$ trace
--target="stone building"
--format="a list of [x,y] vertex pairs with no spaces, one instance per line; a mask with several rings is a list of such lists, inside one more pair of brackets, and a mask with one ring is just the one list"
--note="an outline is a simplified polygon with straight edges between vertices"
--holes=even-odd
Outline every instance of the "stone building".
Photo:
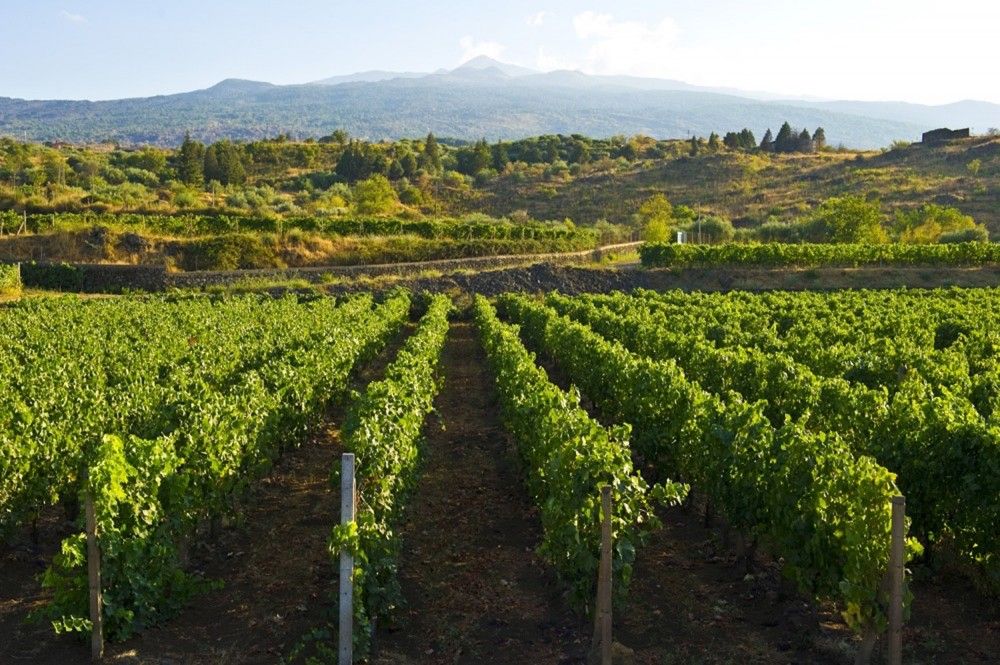
[[922,133],[922,144],[934,144],[943,143],[954,140],[968,138],[970,137],[970,129],[968,128],[953,130],[946,128],[942,128]]

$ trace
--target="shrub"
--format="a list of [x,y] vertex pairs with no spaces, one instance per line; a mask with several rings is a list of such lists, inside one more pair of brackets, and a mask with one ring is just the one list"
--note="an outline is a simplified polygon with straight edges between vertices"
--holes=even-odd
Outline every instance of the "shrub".
[[0,297],[9,296],[15,296],[20,293],[22,286],[20,268],[19,264],[7,265],[0,264]]
[[989,232],[984,226],[976,226],[971,228],[946,232],[940,235],[938,242],[943,243],[989,242]]
[[233,234],[204,239],[190,244],[186,260],[186,269],[230,270],[271,267],[284,267],[271,246],[265,244],[260,235],[240,234]]

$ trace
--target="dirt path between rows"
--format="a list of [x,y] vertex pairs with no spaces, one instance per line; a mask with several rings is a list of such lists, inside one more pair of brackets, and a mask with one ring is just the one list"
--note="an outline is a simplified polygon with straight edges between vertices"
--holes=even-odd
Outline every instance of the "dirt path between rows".
[[438,418],[429,418],[421,472],[402,530],[403,552],[400,562],[402,590],[407,603],[392,625],[378,627],[373,662],[383,665],[417,663],[578,663],[585,656],[587,634],[582,620],[569,609],[551,570],[534,552],[541,539],[541,526],[525,492],[515,452],[501,425],[495,393],[473,325],[457,321],[449,334],[441,361],[446,384],[436,403]]

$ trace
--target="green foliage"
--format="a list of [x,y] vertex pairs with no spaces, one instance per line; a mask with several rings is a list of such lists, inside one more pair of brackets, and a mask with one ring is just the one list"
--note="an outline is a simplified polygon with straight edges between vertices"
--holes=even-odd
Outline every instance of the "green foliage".
[[969,243],[971,242],[984,243],[990,242],[989,233],[985,226],[977,225],[973,227],[960,230],[948,231],[943,232],[938,238],[938,242],[951,244],[958,243]]
[[644,267],[729,266],[756,266],[779,267],[892,265],[947,266],[975,266],[1000,262],[1000,244],[965,241],[945,244],[787,244],[783,243],[702,245],[679,245],[664,243],[648,243],[640,247],[640,256]]
[[[410,308],[409,297],[400,293],[373,310],[371,297],[359,297],[336,307],[328,298],[300,304],[296,299],[162,300],[57,301],[26,304],[0,311],[0,319],[12,336],[4,338],[0,380],[6,398],[0,405],[0,447],[9,453],[0,459],[0,533],[18,527],[49,503],[82,503],[88,492],[94,499],[102,558],[105,628],[111,639],[121,639],[175,612],[205,582],[182,567],[183,552],[203,522],[234,511],[234,501],[286,446],[293,445],[328,402],[343,399],[351,369],[373,355],[402,324]],[[40,611],[59,630],[88,629],[86,550],[82,532],[67,537],[42,580],[52,591],[52,602]],[[82,516],[72,516],[82,531]]]
[[[768,542],[785,560],[785,570],[805,593],[840,601],[849,625],[863,633],[884,627],[886,600],[878,590],[888,562],[891,498],[896,492],[892,474],[869,458],[855,455],[845,440],[836,434],[810,431],[801,421],[789,418],[776,427],[767,417],[768,401],[749,402],[730,390],[710,393],[689,378],[673,358],[653,358],[631,352],[593,330],[523,296],[503,296],[502,305],[519,324],[532,345],[548,354],[612,421],[632,423],[640,453],[662,473],[675,473],[706,493],[734,525]],[[603,331],[613,339],[629,333],[631,319],[605,316],[584,301],[578,309],[566,301],[556,299],[571,310],[586,313],[586,321],[604,320]],[[667,323],[656,334],[665,334],[671,329]],[[913,540],[910,551],[917,552],[920,546]]]
[[382,175],[374,175],[358,183],[353,188],[354,206],[357,213],[364,215],[391,213],[398,207],[399,203],[396,192],[387,178]]
[[573,600],[583,606],[594,598],[600,547],[600,487],[606,485],[613,487],[613,529],[615,544],[613,554],[614,588],[622,599],[630,579],[637,549],[658,523],[653,511],[654,502],[678,503],[686,495],[687,487],[669,480],[651,488],[633,468],[628,440],[628,425],[605,429],[580,406],[580,395],[574,388],[567,392],[552,384],[519,339],[517,328],[502,323],[486,299],[477,295],[474,306],[475,319],[498,390],[504,423],[513,436],[527,471],[529,491],[540,511],[544,537],[540,550],[570,588]]
[[649,198],[640,206],[636,216],[636,224],[642,231],[643,239],[649,242],[662,242],[669,239],[673,222],[673,207],[663,194],[655,194]]
[[938,551],[959,557],[985,586],[1000,590],[1000,540],[990,525],[1000,517],[995,469],[1000,460],[1000,433],[992,420],[997,390],[994,355],[994,294],[987,290],[957,293],[847,292],[833,294],[783,293],[752,297],[741,293],[701,295],[640,293],[641,297],[589,296],[571,299],[553,295],[547,300],[558,309],[643,356],[676,362],[686,376],[717,396],[733,392],[749,403],[765,404],[763,414],[778,429],[790,419],[818,436],[835,431],[857,457],[869,456],[898,475],[899,485],[906,495],[914,532]]
[[[434,296],[415,333],[408,338],[381,380],[371,383],[353,403],[345,419],[341,434],[345,449],[355,453],[359,493],[358,511],[354,523],[335,526],[329,544],[334,557],[347,548],[355,557],[354,640],[359,656],[367,652],[376,621],[388,617],[402,601],[397,574],[397,560],[401,544],[397,528],[417,473],[421,437],[425,419],[432,410],[434,399],[442,385],[436,370],[449,326],[448,317],[453,305],[447,296]],[[339,484],[338,469],[334,469],[334,484]]]
[[10,265],[0,264],[0,297],[7,296],[16,296],[21,292],[22,284],[22,279],[20,266],[16,264]]
[[880,203],[856,196],[847,196],[827,199],[804,221],[806,237],[815,242],[848,243],[878,243],[887,241],[887,235],[882,226],[883,218]]
[[188,132],[176,156],[176,169],[179,180],[187,185],[200,186],[204,181],[204,172],[205,150],[203,144],[192,140]]
[[187,259],[189,263],[204,269],[221,270],[232,270],[271,267],[284,267],[272,248],[259,236],[244,233],[219,236],[202,239],[190,246],[190,255]]
[[942,234],[969,231],[976,228],[975,222],[971,216],[965,215],[955,208],[941,206],[934,204],[927,204],[917,209],[909,211],[898,211],[893,225],[893,231],[900,242],[917,243],[928,243],[939,242]]
[[716,216],[700,216],[684,225],[684,229],[692,240],[699,243],[719,243],[731,241],[735,233],[732,223],[727,219]]
[[36,288],[72,292],[80,291],[82,287],[82,275],[79,268],[65,263],[41,264],[34,262],[21,264],[21,278],[25,286]]

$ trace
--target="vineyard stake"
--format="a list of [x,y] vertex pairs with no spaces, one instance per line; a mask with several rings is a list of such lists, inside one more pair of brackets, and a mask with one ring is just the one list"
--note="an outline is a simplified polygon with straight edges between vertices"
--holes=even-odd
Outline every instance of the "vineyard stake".
[[[342,548],[340,554],[339,585],[339,633],[338,648],[340,665],[353,665],[353,581],[354,563],[352,553],[346,548]],[[355,520],[356,495],[355,472],[355,454],[345,452],[342,456],[341,475],[341,524],[349,524]]]
[[595,618],[594,635],[592,641],[592,651],[600,650],[600,665],[612,665],[612,526],[611,522],[612,512],[612,488],[606,485],[601,488],[602,519],[601,550]]
[[102,599],[100,561],[100,552],[97,539],[96,512],[92,494],[88,489],[85,500],[87,553],[89,593],[89,608],[92,625],[91,647],[93,661],[100,661],[103,657],[104,646],[102,618]]
[[889,610],[888,665],[900,665],[902,661],[903,588],[904,578],[904,542],[905,520],[905,497],[896,495],[892,500],[892,532],[889,569],[890,573],[891,604]]

